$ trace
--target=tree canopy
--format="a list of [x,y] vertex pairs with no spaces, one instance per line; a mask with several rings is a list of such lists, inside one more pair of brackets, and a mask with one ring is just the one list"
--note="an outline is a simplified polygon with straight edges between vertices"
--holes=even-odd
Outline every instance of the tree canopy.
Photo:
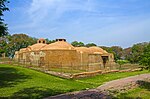
[[86,45],[83,43],[83,42],[73,41],[71,44],[76,47],[82,47]]
[[89,43],[84,46],[88,47],[97,46],[97,45],[93,43]]
[[141,56],[140,57],[140,64],[141,64],[148,67],[150,71],[150,42],[148,45],[144,47],[144,50]]
[[4,23],[4,19],[1,17],[4,16],[3,12],[6,11],[10,10],[9,9],[6,5],[8,5],[6,4],[10,2],[7,0],[0,0],[0,37],[4,36],[8,34],[8,30],[7,32],[8,29],[7,24]]
[[47,44],[50,44],[56,42],[56,40],[50,40],[47,38],[45,39]]
[[115,46],[109,47],[101,46],[101,48],[102,48],[108,52],[111,53],[115,54],[114,55],[114,57],[115,61],[120,60],[122,58],[122,54],[123,48],[122,48],[119,46]]
[[14,54],[16,50],[17,51],[22,48],[24,48],[37,42],[37,39],[35,38],[29,37],[28,35],[24,34],[16,34],[12,35],[9,35],[2,38],[4,39],[0,40],[1,44],[0,42],[0,55],[1,57],[2,53],[6,53],[6,56],[13,57]]

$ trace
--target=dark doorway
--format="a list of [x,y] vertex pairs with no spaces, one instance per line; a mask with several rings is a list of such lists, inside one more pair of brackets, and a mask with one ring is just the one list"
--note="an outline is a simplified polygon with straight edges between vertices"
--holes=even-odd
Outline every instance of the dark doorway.
[[108,60],[108,56],[102,56],[104,68],[106,67],[106,64]]

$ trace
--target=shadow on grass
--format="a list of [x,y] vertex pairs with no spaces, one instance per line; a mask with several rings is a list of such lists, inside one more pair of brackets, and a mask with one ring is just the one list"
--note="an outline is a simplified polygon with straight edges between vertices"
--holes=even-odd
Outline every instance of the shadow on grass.
[[16,69],[11,67],[0,67],[0,88],[8,87],[12,87],[16,85],[18,83],[24,81],[28,78],[29,78],[29,76],[22,73]]
[[50,96],[60,94],[64,92],[60,90],[51,89],[40,87],[32,87],[30,88],[24,88],[24,89],[19,91],[8,97],[0,97],[1,98],[16,99],[39,99]]
[[136,84],[138,84],[140,88],[147,89],[149,92],[150,90],[150,82],[146,81],[142,81],[140,80],[136,82],[138,83]]

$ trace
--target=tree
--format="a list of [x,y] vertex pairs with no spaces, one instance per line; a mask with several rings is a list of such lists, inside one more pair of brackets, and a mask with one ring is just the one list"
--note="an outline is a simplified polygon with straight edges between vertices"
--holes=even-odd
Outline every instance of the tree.
[[0,58],[4,52],[5,54],[5,47],[7,44],[7,38],[5,37],[0,37]]
[[144,48],[143,54],[140,56],[140,64],[146,66],[150,71],[150,41],[149,44],[145,47]]
[[50,44],[56,42],[56,40],[49,40],[48,38],[46,39],[45,39],[47,44]]
[[131,63],[139,63],[140,59],[140,57],[142,54],[144,50],[144,49],[148,44],[149,43],[146,42],[142,43],[134,44],[131,49],[132,49],[131,55],[132,61],[131,59]]
[[116,61],[122,58],[122,53],[123,49],[119,46],[105,47],[107,46],[101,46],[101,48],[102,48],[108,52],[111,53],[115,54],[114,55],[114,57],[115,61]]
[[107,51],[109,51],[107,50],[111,47],[102,46],[98,46],[101,48]]
[[8,11],[9,10],[7,6],[5,5],[10,2],[7,0],[0,0],[0,37],[3,36],[7,35],[8,34],[7,29],[8,31],[7,24],[4,23],[4,19],[2,19],[2,16],[4,16],[3,12],[6,11]]
[[130,63],[133,59],[132,58],[132,51],[131,47],[130,47],[123,49],[121,57],[126,60],[130,61]]
[[117,62],[120,66],[120,68],[121,70],[121,66],[124,64],[128,63],[130,61],[124,60],[117,60]]
[[84,43],[82,42],[74,41],[70,44],[76,47],[83,47],[84,45]]
[[84,46],[88,47],[97,46],[97,45],[93,43],[89,43]]
[[5,47],[5,52],[7,56],[12,57],[14,56],[15,51],[17,51],[22,48],[24,48],[28,46],[36,43],[37,41],[37,39],[35,38],[29,37],[28,35],[24,34],[15,34],[11,36],[7,36],[8,41],[6,46]]
[[115,60],[121,59],[123,49],[119,46],[113,46],[109,49],[113,49],[112,50],[115,54]]

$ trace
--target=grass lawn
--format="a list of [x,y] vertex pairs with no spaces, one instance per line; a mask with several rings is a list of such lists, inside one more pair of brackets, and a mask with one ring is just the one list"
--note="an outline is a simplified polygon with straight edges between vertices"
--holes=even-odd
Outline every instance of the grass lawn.
[[144,73],[148,73],[148,71],[129,72],[125,73],[115,73],[99,75],[94,77],[81,79],[77,80],[72,80],[64,79],[46,74],[44,73],[29,69],[17,66],[13,66],[0,64],[0,98],[4,97],[9,98],[32,98],[41,98],[45,97],[62,93],[80,90],[83,90],[87,88],[93,88],[98,86],[104,83],[105,82],[112,80],[126,77]]
[[108,82],[109,81],[118,79],[123,78],[130,76],[132,76],[145,73],[150,73],[150,72],[149,72],[146,70],[143,71],[129,72],[115,73],[103,74],[88,78],[84,78],[77,80],[80,82],[81,82],[93,85],[95,87],[96,87],[104,83],[104,82]]

